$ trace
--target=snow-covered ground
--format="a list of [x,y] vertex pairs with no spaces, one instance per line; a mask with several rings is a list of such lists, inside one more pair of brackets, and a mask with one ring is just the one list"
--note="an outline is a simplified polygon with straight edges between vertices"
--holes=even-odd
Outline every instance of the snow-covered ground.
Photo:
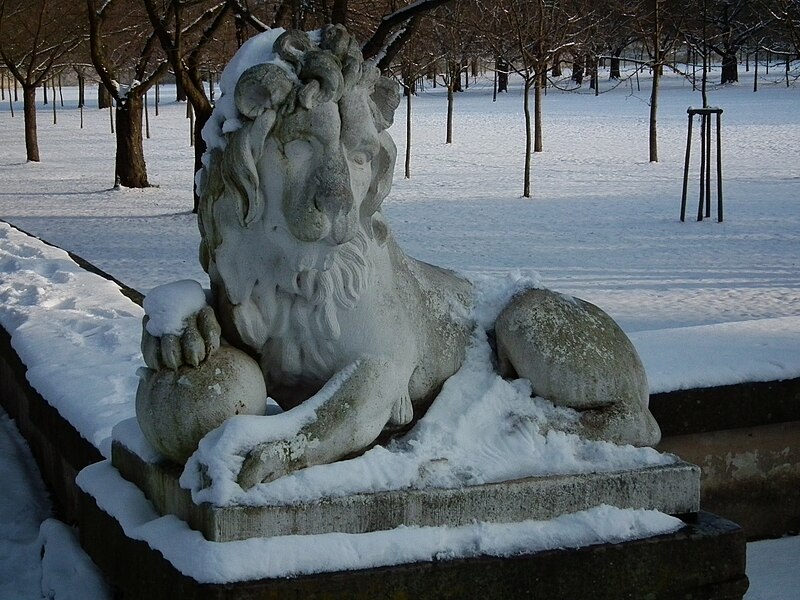
[[[800,120],[797,88],[763,82],[757,95],[746,84],[711,91],[711,103],[722,106],[726,222],[695,222],[697,183],[692,181],[687,223],[678,223],[687,107],[700,102],[688,83],[667,78],[659,115],[660,163],[647,162],[647,80],[639,93],[633,81],[598,97],[549,91],[545,101],[545,152],[533,158],[534,199],[521,199],[523,134],[519,87],[492,104],[490,87],[480,81],[456,99],[455,144],[444,146],[444,100],[440,90],[428,89],[415,100],[411,180],[401,178],[406,119],[401,106],[392,132],[400,150],[394,190],[383,208],[401,244],[411,255],[479,277],[535,270],[545,285],[595,302],[617,318],[642,352],[654,390],[800,375],[800,210]],[[150,178],[158,187],[142,190],[112,190],[114,142],[109,130],[108,111],[85,109],[85,127],[80,130],[73,90],[65,90],[66,109],[58,108],[58,125],[52,125],[52,113],[39,107],[42,164],[24,163],[21,106],[12,120],[6,102],[0,104],[0,218],[77,253],[140,291],[181,277],[207,281],[196,260],[198,235],[191,209],[191,153],[184,105],[164,103],[157,118],[150,106],[152,138],[145,143]],[[22,483],[4,487],[0,501],[6,537],[0,539],[0,598],[47,597],[53,581],[84,581],[82,561],[39,561],[41,547],[71,548],[63,528],[48,518],[49,510],[40,482],[19,467],[31,464],[6,418],[2,423],[3,456],[23,457],[0,462],[7,481]],[[749,545],[750,598],[793,598],[800,582],[792,567],[800,556],[800,537]],[[37,288],[5,290],[3,300],[36,302]],[[99,325],[80,334],[112,339],[121,332]],[[93,443],[105,449],[108,430],[99,427]],[[109,408],[109,424],[122,417]],[[79,569],[72,580],[61,569]],[[120,320],[110,313],[92,318]]]

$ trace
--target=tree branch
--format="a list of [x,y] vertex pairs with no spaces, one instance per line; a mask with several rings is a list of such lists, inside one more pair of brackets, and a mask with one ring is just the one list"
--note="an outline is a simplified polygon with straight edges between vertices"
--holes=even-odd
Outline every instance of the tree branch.
[[240,0],[226,0],[236,16],[246,23],[253,27],[256,31],[261,32],[268,30],[270,27],[261,21],[252,14],[246,6],[244,6]]
[[[365,59],[373,58],[388,51],[386,44],[395,28],[406,23],[411,19],[431,10],[450,1],[451,0],[417,0],[417,1],[384,17],[378,27],[369,40],[367,40],[361,48]],[[399,51],[401,46],[397,46],[393,53],[395,54]],[[396,42],[401,36],[392,41]]]

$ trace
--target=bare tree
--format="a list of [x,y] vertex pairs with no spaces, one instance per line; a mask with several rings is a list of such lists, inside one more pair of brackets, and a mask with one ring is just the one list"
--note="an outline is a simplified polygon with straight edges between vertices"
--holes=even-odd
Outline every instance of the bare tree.
[[[185,0],[143,0],[150,22],[173,71],[192,108],[194,116],[194,148],[195,154],[194,167],[195,173],[202,168],[201,160],[206,148],[201,132],[211,115],[213,107],[210,97],[213,82],[209,81],[209,89],[207,93],[203,77],[205,53],[215,40],[215,35],[221,30],[230,11],[231,3],[225,0],[197,1],[188,4]],[[194,213],[198,208],[199,200],[195,184],[194,195]]]
[[[552,2],[541,0],[504,0],[486,7],[480,22],[489,24],[492,29],[487,31],[487,38],[493,46],[494,54],[510,64],[513,71],[522,77],[524,84],[523,96],[526,139],[523,190],[523,197],[531,198],[531,152],[543,152],[543,129],[542,114],[543,90],[546,84],[548,70],[560,54],[577,48],[586,28],[598,17],[591,12],[583,11],[566,1]],[[533,88],[533,112],[530,105],[530,92]]]
[[[167,72],[168,62],[162,53],[155,33],[152,29],[142,6],[135,0],[105,0],[101,6],[96,0],[87,0],[91,56],[92,62],[101,80],[115,101],[116,136],[115,186],[141,188],[149,186],[143,148],[142,131],[143,98],[145,93]],[[123,83],[123,76],[128,80]]]
[[[430,33],[426,32],[419,35],[413,36],[412,40],[405,44],[391,70],[401,83],[406,102],[406,140],[404,170],[404,175],[407,179],[411,177],[412,120],[412,101],[417,92],[417,84],[432,65],[438,62],[443,57],[432,52],[431,44],[426,42],[432,37]],[[415,30],[420,23],[414,25]],[[408,29],[409,35],[413,35]]]
[[761,4],[761,14],[773,24],[773,34],[775,41],[789,51],[793,51],[796,56],[800,57],[800,3],[795,0],[764,0]]
[[387,71],[395,57],[410,37],[403,32],[413,31],[419,20],[434,9],[453,0],[385,0],[381,1],[359,0],[305,0],[255,1],[251,3],[246,0],[230,0],[237,19],[257,31],[263,31],[270,27],[305,29],[317,27],[329,23],[343,24],[359,39],[364,40],[362,48],[365,59],[377,59],[380,70]]
[[647,64],[652,72],[652,80],[649,104],[649,162],[658,162],[658,131],[657,122],[659,103],[660,82],[665,67],[669,67],[668,56],[683,39],[683,27],[687,14],[685,6],[669,0],[639,0],[634,6],[623,0],[620,10],[625,14],[631,14],[641,42],[648,56]]
[[[762,30],[761,45],[771,54],[782,56],[785,60],[785,71],[786,85],[789,86],[792,78],[790,68],[792,59],[800,58],[800,3],[795,0],[763,0],[760,4],[760,13],[764,18],[769,20],[771,27]],[[795,72],[794,79],[798,77]]]
[[363,44],[362,49],[365,59],[378,59],[378,66],[382,71],[386,71],[394,58],[411,37],[408,33],[414,31],[420,20],[433,10],[452,1],[453,0],[416,0],[405,6],[397,8],[394,2],[390,2],[388,7],[391,12],[385,13],[378,21],[377,26]]
[[445,68],[439,70],[438,76],[447,90],[447,110],[445,143],[450,145],[453,141],[453,128],[455,93],[461,91],[461,74],[467,63],[467,57],[474,51],[476,39],[476,30],[469,25],[474,22],[474,10],[476,3],[470,0],[456,0],[438,9],[432,23],[431,45],[436,56],[441,58]]
[[694,38],[696,44],[702,44],[719,57],[721,61],[721,84],[738,82],[738,54],[742,47],[751,40],[762,30],[769,25],[772,19],[758,13],[755,3],[750,0],[701,0],[696,10],[700,15],[702,36],[697,35],[701,32],[696,30],[686,36]]
[[594,22],[595,31],[593,35],[594,41],[593,46],[603,53],[607,52],[609,61],[609,79],[614,80],[622,79],[621,66],[621,57],[623,52],[638,39],[633,25],[634,17],[628,8],[628,3],[617,0],[599,0],[594,3],[594,12],[602,17]]
[[37,131],[35,102],[36,88],[44,83],[54,70],[63,67],[62,60],[83,41],[85,34],[85,19],[81,7],[72,6],[67,9],[55,0],[0,0],[0,56],[13,77],[23,89],[24,128],[27,160],[36,162],[40,160]]

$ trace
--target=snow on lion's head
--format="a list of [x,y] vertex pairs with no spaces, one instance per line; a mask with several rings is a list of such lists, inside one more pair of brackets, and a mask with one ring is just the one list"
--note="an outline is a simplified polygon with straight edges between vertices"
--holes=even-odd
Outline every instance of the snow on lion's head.
[[[245,44],[223,73],[220,99],[203,133],[208,146],[199,178],[200,198],[201,261],[217,294],[224,292],[223,305],[240,340],[262,355],[270,344],[281,346],[279,358],[291,372],[309,369],[309,357],[292,360],[291,354],[320,355],[310,361],[324,371],[324,352],[315,351],[313,337],[332,340],[339,336],[336,312],[353,307],[367,281],[369,243],[383,244],[388,231],[378,209],[391,188],[396,149],[387,131],[400,98],[396,83],[381,76],[374,64],[363,59],[358,45],[342,26],[330,26],[311,34],[298,31],[267,32]],[[310,331],[292,330],[291,321],[309,323]],[[299,344],[296,352],[285,347]]]

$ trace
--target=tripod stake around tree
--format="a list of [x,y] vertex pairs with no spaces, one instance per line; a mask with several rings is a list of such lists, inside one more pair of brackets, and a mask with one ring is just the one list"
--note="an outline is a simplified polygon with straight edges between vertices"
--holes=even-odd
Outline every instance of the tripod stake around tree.
[[724,109],[716,107],[695,108],[689,107],[687,111],[688,115],[688,128],[680,219],[682,223],[685,219],[692,138],[692,127],[694,115],[701,115],[701,149],[699,201],[697,217],[698,222],[711,216],[711,143],[712,115],[716,115],[716,154],[717,188],[717,212],[718,222],[723,222],[722,164],[721,155],[721,115]]

